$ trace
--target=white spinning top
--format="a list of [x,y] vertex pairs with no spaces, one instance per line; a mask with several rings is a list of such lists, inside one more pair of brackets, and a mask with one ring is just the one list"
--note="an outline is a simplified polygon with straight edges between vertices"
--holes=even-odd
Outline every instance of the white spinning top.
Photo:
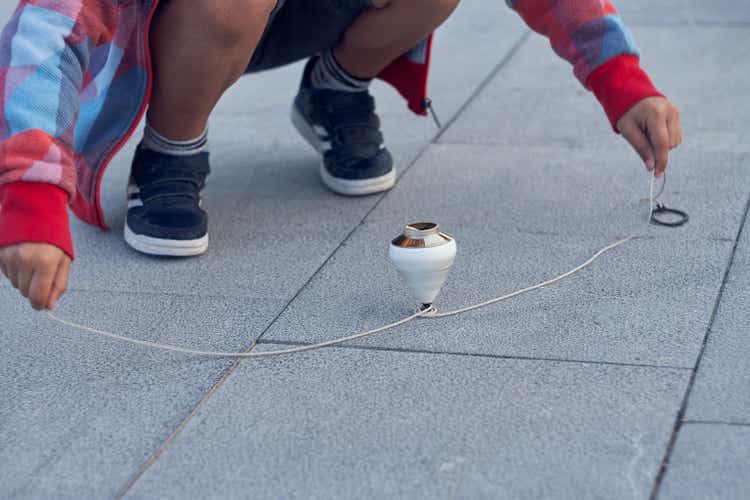
[[435,300],[447,278],[454,261],[457,249],[455,240],[450,236],[439,231],[439,227],[436,223],[424,222],[405,225],[404,233],[393,240],[390,245],[389,256],[395,267],[406,282],[416,299],[425,306],[431,305]]

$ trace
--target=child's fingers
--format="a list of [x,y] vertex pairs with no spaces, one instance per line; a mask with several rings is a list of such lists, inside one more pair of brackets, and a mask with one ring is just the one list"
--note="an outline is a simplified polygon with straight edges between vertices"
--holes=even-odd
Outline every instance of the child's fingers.
[[18,267],[10,264],[6,267],[7,276],[13,287],[17,289],[19,288],[18,281]]
[[55,267],[46,265],[35,267],[29,288],[28,298],[33,308],[37,310],[41,310],[46,306],[55,275]]
[[65,257],[60,263],[57,269],[47,304],[47,309],[53,309],[61,295],[64,294],[67,288],[68,278],[71,261]]
[[682,134],[681,123],[680,119],[679,112],[675,107],[670,112],[670,113],[667,119],[667,126],[669,130],[670,138],[670,148],[673,149],[680,145],[682,141]]
[[656,162],[656,176],[658,177],[662,175],[667,166],[670,147],[670,139],[667,124],[666,115],[657,114],[650,117],[647,121],[648,133],[649,139],[652,145]]
[[631,145],[639,155],[643,161],[646,169],[650,171],[654,168],[655,162],[653,154],[653,150],[650,142],[638,125],[634,122],[624,123],[620,128],[620,131],[623,136]]
[[29,290],[31,283],[33,275],[33,268],[29,266],[20,266],[20,268],[17,272],[17,288],[22,295],[27,298],[29,297]]

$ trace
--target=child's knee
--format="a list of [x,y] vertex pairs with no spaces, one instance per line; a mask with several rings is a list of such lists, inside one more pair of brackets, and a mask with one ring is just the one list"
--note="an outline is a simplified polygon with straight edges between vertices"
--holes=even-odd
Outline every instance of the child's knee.
[[204,35],[208,35],[212,41],[225,47],[231,47],[242,46],[249,37],[257,36],[257,32],[262,32],[268,22],[271,13],[276,6],[277,0],[192,0],[189,4],[193,15],[203,27]]

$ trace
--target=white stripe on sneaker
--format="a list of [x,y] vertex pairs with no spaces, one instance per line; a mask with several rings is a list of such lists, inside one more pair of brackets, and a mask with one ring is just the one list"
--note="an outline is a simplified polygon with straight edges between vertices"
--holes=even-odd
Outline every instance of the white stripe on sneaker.
[[129,227],[126,222],[124,228],[124,239],[129,246],[140,252],[152,255],[179,257],[186,257],[199,255],[205,253],[208,248],[209,239],[208,234],[200,238],[191,240],[173,240],[149,237],[144,235],[135,234]]
[[314,132],[320,137],[318,138],[323,139],[327,137],[327,132],[325,128],[319,125],[313,125]]

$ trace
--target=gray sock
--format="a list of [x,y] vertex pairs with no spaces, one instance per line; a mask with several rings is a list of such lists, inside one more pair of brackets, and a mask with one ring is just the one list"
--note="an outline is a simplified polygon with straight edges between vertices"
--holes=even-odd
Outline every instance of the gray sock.
[[367,90],[372,79],[363,79],[351,75],[344,69],[340,65],[336,60],[330,48],[321,54],[311,73],[311,83],[313,87],[320,89],[326,89],[349,92],[359,92]]
[[167,138],[157,132],[147,121],[145,126],[144,135],[140,145],[142,148],[147,149],[161,153],[177,156],[186,156],[208,151],[207,132],[207,127],[199,137],[184,141],[175,141]]

